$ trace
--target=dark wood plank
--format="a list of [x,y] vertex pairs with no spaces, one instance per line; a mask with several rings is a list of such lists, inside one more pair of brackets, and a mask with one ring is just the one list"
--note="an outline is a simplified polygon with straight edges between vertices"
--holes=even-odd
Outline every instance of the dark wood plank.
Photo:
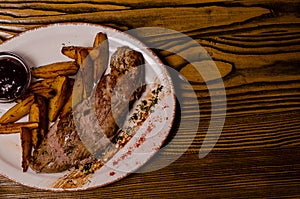
[[135,173],[120,181],[108,186],[87,191],[71,192],[55,193],[28,188],[15,183],[10,182],[2,177],[0,177],[0,195],[4,198],[13,198],[14,193],[18,193],[18,198],[53,198],[66,198],[73,197],[96,198],[102,197],[107,198],[125,198],[129,197],[142,198],[151,198],[155,197],[172,198],[176,197],[201,198],[295,198],[300,197],[300,191],[299,187],[300,179],[295,176],[299,176],[300,168],[299,157],[300,148],[296,146],[293,150],[284,148],[280,150],[267,149],[253,150],[234,150],[229,152],[219,151],[212,152],[208,157],[201,159],[196,154],[184,155],[172,164],[157,171],[147,172],[152,165],[157,165],[162,164],[164,160],[169,158],[170,156],[163,154],[158,155],[140,170],[141,173]]

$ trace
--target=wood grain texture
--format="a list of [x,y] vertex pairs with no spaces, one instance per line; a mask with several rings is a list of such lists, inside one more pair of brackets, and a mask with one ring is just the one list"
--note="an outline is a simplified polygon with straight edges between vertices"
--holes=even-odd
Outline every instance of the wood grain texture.
[[[158,171],[147,173],[138,173],[132,174],[126,178],[111,185],[101,188],[86,191],[54,193],[25,187],[9,181],[0,176],[1,187],[0,191],[2,198],[154,198],[160,197],[165,198],[181,198],[185,197],[192,198],[289,198],[297,198],[299,195],[299,187],[300,179],[295,177],[300,172],[299,163],[293,164],[300,158],[299,154],[290,149],[275,150],[269,149],[262,149],[258,150],[235,150],[229,153],[224,151],[217,152],[213,152],[207,157],[200,160],[196,154],[183,155],[178,161]],[[153,165],[160,164],[170,156],[158,155],[142,168],[140,172],[144,172]]]
[[[184,82],[176,78],[176,84],[182,100],[181,113],[177,114],[176,123],[168,141],[168,147],[143,168],[145,170],[153,164],[159,165],[173,154],[186,153],[168,167],[149,173],[134,174],[112,185],[102,188],[76,193],[53,193],[24,187],[0,176],[0,198],[26,198],[30,196],[38,198],[74,197],[95,198],[100,195],[104,197],[121,198],[134,196],[138,198],[159,196],[166,198],[182,197],[188,195],[192,198],[300,198],[299,176],[300,132],[300,16],[299,18],[300,2],[296,0],[264,0],[260,1],[246,0],[202,0],[177,0],[173,1],[153,0],[122,0],[112,1],[92,0],[88,1],[76,0],[42,0],[36,1],[0,0],[0,43],[26,30],[46,24],[64,22],[86,22],[110,26],[122,30],[143,27],[160,27],[172,29],[184,33],[202,46],[205,51],[199,52],[199,46],[192,42],[186,42],[178,35],[164,35],[153,32],[142,38],[145,44],[159,46],[162,50],[155,50],[165,64],[179,71],[191,84],[193,89],[184,87]],[[220,101],[216,104],[219,112],[226,111],[226,119],[222,133],[212,152],[205,158],[199,160],[198,153],[209,127],[212,108],[209,87],[216,92],[222,89],[217,79],[211,78],[207,83],[194,67],[202,64],[209,65],[211,61],[204,59],[208,53],[220,72],[226,92],[227,103]],[[188,126],[199,121],[194,115],[198,113],[200,108],[200,122],[197,132]],[[189,139],[196,135],[188,149],[184,151]],[[192,100],[193,93],[198,98]]]

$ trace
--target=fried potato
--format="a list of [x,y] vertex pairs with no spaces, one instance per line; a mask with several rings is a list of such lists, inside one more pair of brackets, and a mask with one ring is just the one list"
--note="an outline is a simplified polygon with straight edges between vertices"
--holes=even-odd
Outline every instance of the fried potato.
[[23,117],[28,114],[31,106],[34,102],[34,95],[28,95],[28,97],[23,100],[22,101],[11,108],[4,114],[2,116],[0,119],[0,124],[3,124],[12,123],[16,121],[17,121]]
[[31,130],[32,136],[32,144],[34,148],[37,148],[46,134],[48,130],[49,125],[48,116],[48,110],[46,100],[44,97],[37,95],[35,97],[35,101],[32,105],[30,109],[29,116],[29,122],[35,122],[39,123],[39,128],[36,128]]
[[93,76],[93,62],[89,55],[88,51],[85,49],[81,49],[77,54],[77,62],[80,67],[80,70],[82,74],[83,84],[83,98],[86,99],[90,95],[94,85]]
[[18,123],[4,124],[0,125],[0,134],[7,134],[20,133],[22,127],[23,128],[34,129],[39,127],[39,123],[35,122],[16,122]]
[[66,114],[72,110],[72,98],[74,87],[75,80],[71,78],[70,78],[68,82],[69,85],[68,86],[69,88],[73,88],[71,89],[70,90],[68,94],[69,94],[69,95],[61,111],[60,116],[62,117],[66,115]]
[[107,36],[106,34],[102,32],[98,32],[95,37],[94,39],[93,46],[94,47],[96,47],[103,43],[103,41],[107,41]]
[[41,96],[42,96],[48,99],[54,97],[56,93],[56,91],[54,89],[44,85],[40,85],[38,86],[37,86],[30,88],[30,91],[35,94]]
[[72,95],[69,95],[69,96],[61,111],[60,116],[63,117],[69,112],[72,110]]
[[68,75],[72,75],[76,74],[79,68],[76,62],[72,61],[67,61],[65,62],[58,62],[42,66],[35,68],[34,67],[31,71],[32,76],[36,77],[37,78],[53,78],[59,76]]
[[20,135],[21,139],[22,155],[22,164],[23,172],[26,172],[28,168],[29,162],[29,160],[31,156],[32,145],[31,140],[31,133],[30,129],[22,127],[21,129],[21,133]]
[[34,94],[44,97],[48,99],[49,99],[55,96],[56,92],[54,89],[45,87],[45,88],[38,89],[33,91]]
[[31,84],[29,88],[30,92],[40,96],[42,96],[48,99],[54,97],[56,93],[55,89],[51,88],[52,83],[54,82],[54,78],[49,78],[51,79],[46,79],[38,81],[35,82]]
[[109,56],[109,45],[107,35],[101,32],[98,32],[94,40],[94,51],[97,51],[98,56],[94,59],[94,83],[97,83],[100,79],[104,73],[108,66]]
[[63,46],[61,50],[62,54],[63,54],[68,57],[75,60],[77,59],[78,52],[83,49],[86,49],[90,55],[92,59],[96,59],[94,58],[98,57],[98,52],[96,51],[91,47],[72,46]]
[[45,88],[50,88],[55,79],[56,78],[47,78],[49,79],[45,79],[33,82],[29,87],[30,90],[33,91]]
[[36,98],[36,103],[38,104],[39,110],[39,122],[40,134],[42,138],[43,139],[46,135],[48,131],[49,126],[48,111],[47,101],[44,97],[37,95]]
[[56,120],[64,104],[68,97],[67,93],[71,91],[69,90],[68,92],[68,78],[65,76],[58,76],[53,82],[51,85],[51,88],[55,89],[56,93],[56,95],[52,98],[49,99],[48,115],[49,121],[53,122],[54,121]]
[[[36,102],[31,105],[29,113],[29,122],[35,122],[39,123],[40,121],[40,110],[38,105]],[[32,141],[32,145],[36,148],[38,145],[41,139],[40,130],[40,128],[36,128],[31,130],[32,137],[31,135]]]
[[84,88],[83,83],[83,76],[81,71],[79,71],[76,76],[76,79],[73,87],[71,101],[72,101],[72,105],[73,107],[80,103],[81,101],[82,103],[83,97],[83,92]]

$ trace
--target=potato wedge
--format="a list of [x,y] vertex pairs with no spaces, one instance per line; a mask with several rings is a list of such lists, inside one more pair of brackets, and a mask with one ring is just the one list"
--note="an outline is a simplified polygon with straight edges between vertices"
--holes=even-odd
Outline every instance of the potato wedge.
[[93,46],[94,47],[96,47],[103,43],[103,41],[107,41],[108,44],[107,38],[108,39],[106,34],[102,32],[98,32],[95,37],[94,39]]
[[55,78],[48,78],[50,79],[45,79],[33,82],[29,87],[30,91],[33,91],[42,89],[47,88],[51,88],[52,83],[54,82]]
[[36,77],[37,78],[54,78],[58,76],[68,75],[72,75],[76,74],[79,68],[76,62],[72,61],[68,61],[64,62],[58,62],[42,66],[34,68],[31,71],[32,76]]
[[56,120],[64,104],[67,99],[68,95],[67,93],[70,92],[71,88],[68,92],[68,78],[65,76],[58,76],[53,82],[51,85],[51,88],[55,89],[56,93],[56,95],[52,98],[49,99],[48,115],[49,121],[53,122],[54,121]]
[[68,85],[69,89],[70,87],[68,94],[69,95],[60,113],[60,117],[61,115],[62,117],[66,115],[66,114],[72,110],[72,97],[74,86],[75,80],[73,78],[69,78]]
[[45,88],[34,90],[33,93],[35,94],[43,97],[49,99],[55,96],[56,92],[54,89],[45,87]]
[[108,66],[109,56],[109,45],[107,35],[101,32],[99,32],[96,36],[94,40],[94,51],[98,51],[98,57],[94,59],[94,83],[96,84],[100,79],[103,75]]
[[35,97],[35,103],[33,103],[30,109],[29,116],[29,122],[35,122],[39,123],[39,128],[36,128],[31,130],[32,136],[32,144],[34,148],[37,148],[38,147],[48,131],[49,125],[48,114],[48,110],[46,100],[44,97],[37,95]]
[[83,49],[86,49],[90,55],[93,60],[94,58],[98,57],[97,51],[93,51],[93,48],[91,47],[72,46],[63,46],[61,50],[62,54],[63,54],[68,57],[75,60],[77,59],[78,52]]
[[[29,113],[29,122],[35,122],[39,123],[40,121],[40,110],[38,105],[36,102],[32,104]],[[35,128],[37,129],[32,129],[31,131],[32,137],[31,135],[32,141],[32,145],[36,148],[41,140],[40,129],[41,128]]]
[[20,135],[21,139],[22,155],[22,164],[23,172],[26,172],[28,168],[29,162],[29,160],[31,156],[32,145],[31,140],[31,133],[30,129],[22,127],[21,129],[21,133]]
[[51,79],[46,79],[35,82],[31,84],[29,88],[30,92],[40,96],[42,96],[48,99],[54,97],[56,93],[55,89],[51,88],[52,83],[54,82],[54,78],[49,78]]
[[77,58],[77,62],[80,67],[80,71],[82,72],[83,86],[83,98],[85,99],[90,95],[94,85],[93,75],[93,71],[94,67],[93,66],[93,62],[89,55],[88,51],[85,49],[80,49],[82,50],[78,51]]
[[7,134],[20,133],[21,129],[22,128],[35,129],[39,127],[39,123],[35,122],[16,122],[18,123],[4,124],[0,125],[0,134]]
[[72,103],[72,107],[73,107],[80,103],[81,101],[82,103],[83,97],[83,92],[84,88],[83,83],[83,76],[81,71],[79,71],[76,76],[76,80],[75,80],[72,92],[72,98],[71,96],[72,100],[71,98]]
[[49,125],[48,116],[48,112],[46,100],[44,97],[37,95],[35,97],[35,101],[32,105],[30,109],[29,116],[29,122],[35,122],[39,124],[39,127],[31,130],[32,136],[32,144],[34,148],[38,147],[42,140],[45,136],[48,130]]
[[4,114],[2,116],[0,119],[0,124],[4,124],[11,123],[15,122],[23,117],[28,114],[31,106],[34,102],[34,95],[28,95],[28,97],[23,100],[22,101],[11,108]]
[[69,96],[65,104],[64,105],[60,114],[61,117],[63,117],[69,112],[72,110],[72,94],[70,95]]
[[41,138],[42,140],[45,137],[48,131],[49,127],[48,110],[47,101],[44,97],[37,95],[36,98],[36,103],[38,104],[39,110],[39,126]]

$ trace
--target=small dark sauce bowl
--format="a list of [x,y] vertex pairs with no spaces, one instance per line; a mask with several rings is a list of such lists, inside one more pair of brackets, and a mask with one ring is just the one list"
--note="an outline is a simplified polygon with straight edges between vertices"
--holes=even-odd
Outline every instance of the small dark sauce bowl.
[[30,84],[31,80],[31,74],[30,69],[26,64],[24,60],[19,56],[11,52],[0,52],[0,103],[6,103],[14,101],[22,96],[27,90]]

